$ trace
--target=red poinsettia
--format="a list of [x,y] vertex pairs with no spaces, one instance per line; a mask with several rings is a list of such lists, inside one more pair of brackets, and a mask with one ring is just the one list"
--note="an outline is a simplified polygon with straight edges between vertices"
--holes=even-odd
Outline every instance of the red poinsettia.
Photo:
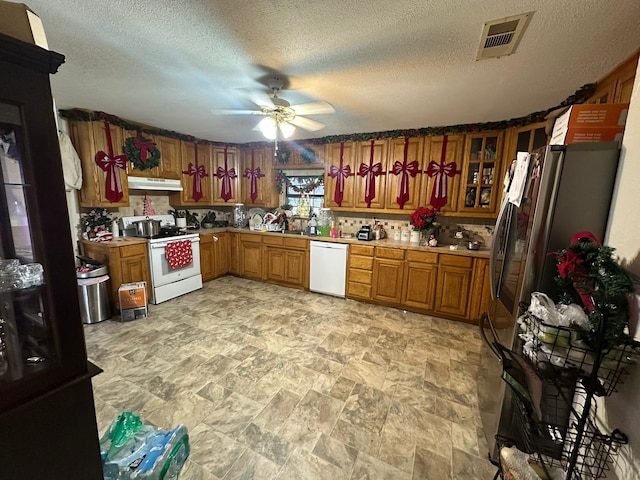
[[418,207],[410,216],[410,222],[413,226],[414,230],[427,230],[433,228],[433,225],[436,219],[437,213],[438,213],[436,209],[425,207]]

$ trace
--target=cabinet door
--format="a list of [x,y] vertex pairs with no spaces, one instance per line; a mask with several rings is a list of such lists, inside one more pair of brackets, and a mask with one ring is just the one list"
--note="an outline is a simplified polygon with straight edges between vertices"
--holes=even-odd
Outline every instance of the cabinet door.
[[401,304],[403,272],[403,261],[399,260],[383,259],[375,258],[373,270],[373,285],[372,298],[390,303]]
[[227,233],[218,233],[214,235],[215,263],[215,269],[214,273],[216,278],[227,274],[230,270],[230,258],[231,254],[230,245],[230,235]]
[[240,241],[241,246],[240,265],[240,272],[241,276],[260,280],[263,278],[263,270],[262,265],[263,259],[262,250],[262,245],[258,243],[249,243]]
[[405,275],[403,285],[402,304],[412,307],[428,310],[433,310],[435,297],[437,273],[438,269],[437,265],[413,262],[407,262],[405,265]]
[[148,260],[146,255],[139,255],[125,258],[121,260],[122,282],[127,283],[146,281],[147,283],[147,287],[149,287]]
[[234,147],[213,147],[213,157],[211,173],[211,179],[213,186],[213,205],[232,205],[236,203],[240,203],[240,178],[241,174],[240,170],[238,149]]
[[286,280],[288,283],[303,287],[305,286],[307,255],[302,251],[288,250],[286,257]]
[[[160,167],[156,167],[148,169],[141,169],[135,168],[133,162],[127,161],[127,175],[133,177],[137,177],[158,178]],[[129,138],[138,136],[138,131],[134,130],[129,130],[125,129],[123,132],[123,137],[125,141]],[[155,137],[149,135],[141,134],[143,138],[153,141],[158,149],[159,149],[157,142]],[[162,151],[161,153],[161,162],[162,160]]]
[[[319,169],[324,168],[325,162],[325,150],[324,145],[304,144],[297,147],[293,145],[290,149],[291,153],[291,164],[279,165],[273,164],[278,168],[285,169],[290,167],[308,169]],[[273,158],[273,153],[270,154]]]
[[254,148],[242,149],[240,153],[241,162],[240,163],[241,168],[238,173],[241,177],[241,203],[251,206],[258,206],[262,207],[277,206],[278,200],[278,195],[276,191],[273,175],[272,159],[269,155],[271,149],[267,147],[262,148]]
[[326,146],[325,177],[325,200],[324,205],[328,208],[354,208],[354,191],[356,167],[356,145],[352,142],[345,142],[342,144],[330,144]]
[[158,177],[166,179],[174,179],[179,180],[182,176],[181,145],[180,140],[173,138],[161,136],[155,136],[154,139],[158,149],[161,153]]
[[267,266],[267,270],[266,275],[268,280],[283,282],[286,280],[286,257],[287,255],[285,250],[278,248],[268,247],[266,248]]
[[175,192],[170,194],[170,201],[173,206],[202,206],[211,205],[211,177],[213,173],[211,166],[211,147],[208,145],[196,144],[192,142],[180,141],[181,177],[182,192]]
[[83,207],[101,207],[112,208],[129,206],[129,197],[126,168],[126,161],[123,169],[116,167],[115,171],[119,184],[119,188],[122,193],[121,199],[115,200],[108,198],[107,185],[108,173],[97,165],[95,161],[96,154],[100,151],[110,154],[107,138],[107,126],[108,124],[113,157],[123,155],[124,136],[122,128],[102,122],[94,121],[88,122],[70,121],[69,125],[72,142],[81,160],[83,180],[82,188],[79,193],[79,204]]
[[207,281],[215,278],[215,248],[213,235],[207,234],[201,234],[199,246],[200,250],[200,262],[202,278],[203,281]]
[[424,154],[424,137],[414,137],[412,138],[398,138],[389,140],[389,157],[387,166],[386,195],[385,208],[392,210],[404,209],[412,212],[419,206]]
[[240,249],[239,234],[232,232],[227,233],[228,239],[229,257],[229,262],[228,271],[233,275],[240,275]]
[[504,132],[488,132],[481,134],[472,134],[467,136],[465,151],[465,162],[462,174],[462,187],[460,193],[460,206],[457,211],[467,214],[477,213],[481,216],[490,216],[495,213],[498,203],[502,183],[499,177],[501,170],[502,145]]
[[354,206],[357,208],[369,208],[382,209],[385,205],[385,197],[388,144],[388,140],[376,140],[374,141],[357,142],[357,148],[355,170],[355,189]]
[[472,275],[472,269],[446,265],[439,265],[438,271],[435,308],[436,313],[466,317],[468,309],[469,288]]
[[[442,167],[442,154],[444,143],[444,136],[438,136],[428,137],[425,147],[426,151],[426,156],[423,167],[420,205],[430,205],[434,206],[432,200],[444,202],[446,195],[446,203],[440,207],[440,212],[456,212],[458,208],[459,194],[461,177],[459,172],[463,171],[463,157],[464,135],[448,135],[447,138],[444,165]],[[446,179],[446,190],[435,190],[436,182],[442,179]]]
[[489,260],[477,258],[475,261],[470,298],[469,315],[470,320],[478,321],[482,313],[489,310],[491,299],[489,272]]

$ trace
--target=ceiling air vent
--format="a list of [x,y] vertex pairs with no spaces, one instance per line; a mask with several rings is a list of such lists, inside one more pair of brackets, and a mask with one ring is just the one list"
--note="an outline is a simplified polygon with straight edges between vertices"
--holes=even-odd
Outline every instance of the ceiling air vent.
[[477,57],[477,60],[505,56],[514,53],[521,37],[533,14],[532,12],[496,20],[485,23],[483,30]]

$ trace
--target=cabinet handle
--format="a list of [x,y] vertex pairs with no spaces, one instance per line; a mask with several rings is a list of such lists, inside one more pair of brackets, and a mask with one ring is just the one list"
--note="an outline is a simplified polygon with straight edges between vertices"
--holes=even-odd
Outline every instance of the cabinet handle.
[[216,236],[214,235],[212,235],[214,242],[218,242],[219,240],[220,239]]

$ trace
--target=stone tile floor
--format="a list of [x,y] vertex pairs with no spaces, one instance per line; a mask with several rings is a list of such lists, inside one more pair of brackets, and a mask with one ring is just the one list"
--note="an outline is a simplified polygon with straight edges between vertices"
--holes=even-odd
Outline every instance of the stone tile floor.
[[391,479],[403,480],[492,479],[496,469],[486,459],[486,448],[478,415],[475,379],[481,343],[475,326],[227,276],[207,283],[202,290],[149,308],[149,318],[126,323],[110,321],[84,326],[89,359],[105,371],[93,381],[99,433],[103,433],[120,412],[131,409],[146,422],[168,430],[181,422],[188,427],[192,453],[180,476],[182,480],[247,479]]

